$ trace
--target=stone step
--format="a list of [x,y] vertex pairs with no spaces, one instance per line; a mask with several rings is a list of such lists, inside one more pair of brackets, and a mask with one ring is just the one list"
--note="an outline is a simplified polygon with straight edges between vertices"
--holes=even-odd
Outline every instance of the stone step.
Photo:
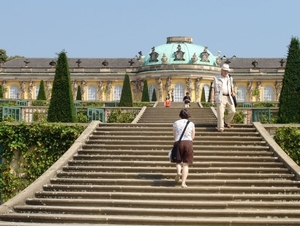
[[175,214],[176,215],[180,215],[186,213],[190,213],[192,217],[198,217],[203,215],[213,217],[228,217],[232,216],[241,217],[257,217],[267,218],[271,216],[281,218],[295,218],[300,216],[300,210],[283,210],[285,211],[271,210],[261,211],[261,209],[255,210],[241,210],[237,214],[235,210],[227,209],[218,209],[214,210],[210,209],[192,209],[188,210],[184,209],[175,209],[171,212],[170,209],[160,208],[147,208],[143,209],[137,208],[119,208],[103,207],[99,208],[91,207],[79,207],[73,206],[67,207],[35,205],[37,206],[17,206],[16,210],[21,213],[27,213],[25,212],[35,213],[39,212],[56,213],[76,214],[97,215],[122,215],[151,216],[158,216],[162,214],[165,216],[171,217]]
[[[200,156],[231,156],[266,156],[273,157],[274,155],[271,151],[265,150],[259,150],[255,151],[251,150],[235,150],[231,151],[223,150],[205,150],[199,149],[201,150],[196,150],[194,151],[195,157]],[[85,155],[108,155],[106,154],[113,155],[135,155],[133,156],[140,155],[147,155],[150,157],[148,152],[145,152],[145,150],[110,150],[109,153],[96,149],[83,149],[78,151],[78,156]],[[166,156],[166,152],[165,151],[157,150],[151,150],[151,154],[154,156],[161,156],[165,157]]]
[[[63,169],[64,172],[121,172],[125,173],[136,172],[159,172],[170,173],[174,173],[174,167],[162,167],[156,166],[148,167],[150,166],[141,167],[121,166],[64,166]],[[237,172],[242,173],[260,173],[258,174],[267,173],[283,174],[290,173],[287,168],[264,168],[260,167],[260,168],[254,167],[256,168],[234,167],[201,167],[191,166],[190,169],[195,173],[233,173]]]
[[[112,159],[114,161],[164,161],[168,161],[168,158],[165,156],[154,156],[152,155],[150,156],[145,153],[145,155],[114,155],[110,154],[104,155],[105,154],[93,155],[80,155],[74,156],[73,160],[108,160]],[[233,156],[194,156],[194,161],[208,161],[212,162],[216,161],[239,162],[273,162],[277,160],[279,158],[275,157],[271,157],[257,156],[237,156],[239,157]]]
[[[174,163],[170,163],[166,160],[165,162],[159,161],[115,161],[110,159],[105,161],[99,160],[69,160],[68,163],[71,166],[121,166],[142,167],[175,167]],[[197,162],[193,163],[193,167],[232,167],[261,168],[268,167],[266,168],[273,167],[284,167],[284,164],[281,162],[249,162],[243,161],[237,162],[233,161],[231,162],[223,161],[218,161],[214,162]]]
[[[167,179],[174,178],[175,174],[174,173],[167,173],[163,171],[159,171],[146,173],[142,173],[138,172],[134,173],[126,173],[120,172],[122,173],[114,172],[113,176],[111,172],[67,172],[61,171],[57,173],[57,178],[81,178],[79,177],[88,178],[95,178],[116,179],[114,178],[121,179],[125,178],[130,179],[158,179],[163,178]],[[294,178],[294,175],[289,173],[288,174],[274,173],[259,173],[261,174],[253,173],[211,173],[207,172],[203,173],[197,173],[189,173],[189,179],[235,179],[281,179],[279,180],[289,179],[289,180]]]
[[[145,226],[156,225],[187,225],[196,226],[200,225],[211,226],[234,226],[241,225],[254,226],[261,225],[259,226],[281,225],[279,226],[288,225],[300,225],[300,220],[298,217],[292,218],[268,218],[240,217],[236,215],[228,217],[215,217],[211,218],[207,217],[183,217],[179,216],[175,217],[161,216],[155,217],[151,216],[147,217],[139,216],[131,216],[99,215],[67,214],[49,214],[45,213],[41,214],[32,214],[28,215],[27,213],[22,214],[20,213],[14,213],[10,215],[15,222],[22,221],[28,222],[33,221],[42,223],[47,222],[56,223],[67,222],[67,224],[64,223],[63,225],[73,225],[73,223],[77,224],[82,223],[81,224],[109,225],[109,224],[114,225],[141,225]],[[172,210],[168,210],[166,211],[172,212]],[[3,216],[4,219],[7,216]],[[9,217],[7,220],[11,220]],[[47,225],[52,225],[48,223]],[[182,212],[186,213],[187,211]]]
[[176,193],[179,197],[183,194],[246,194],[264,194],[269,195],[274,194],[283,195],[281,194],[296,195],[300,195],[300,188],[297,186],[279,186],[275,187],[269,186],[264,186],[256,187],[252,186],[248,187],[238,186],[222,186],[218,187],[214,186],[197,186],[189,187],[187,193],[186,189],[180,189],[174,186],[169,187],[149,186],[138,186],[130,185],[126,186],[112,185],[80,185],[74,184],[70,185],[60,184],[47,184],[43,186],[43,191],[59,191],[86,192],[90,191],[95,192],[124,192],[122,193],[133,192],[140,193],[140,195],[151,193]]
[[[50,181],[53,184],[65,184],[98,185],[114,185],[116,184],[124,186],[133,185],[138,186],[136,185],[145,186],[176,186],[181,187],[175,183],[173,177],[172,179],[164,178],[163,177],[159,179],[148,178],[138,179],[122,178],[124,179],[113,179],[91,178],[93,179],[87,178],[51,178]],[[286,187],[295,186],[299,186],[300,182],[292,180],[284,179],[271,179],[271,180],[263,178],[264,179],[233,179],[229,180],[229,179],[225,180],[219,179],[190,179],[188,183],[189,187],[202,185],[209,186],[270,186],[288,186]]]

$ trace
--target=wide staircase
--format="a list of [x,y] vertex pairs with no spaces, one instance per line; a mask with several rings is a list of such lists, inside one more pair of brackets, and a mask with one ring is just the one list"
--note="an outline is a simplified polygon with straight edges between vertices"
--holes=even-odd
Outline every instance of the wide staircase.
[[265,140],[253,125],[236,125],[222,133],[218,133],[215,128],[216,120],[210,108],[191,107],[192,120],[196,125],[196,137],[194,141],[194,164],[191,166],[187,182],[188,188],[181,188],[180,183],[175,183],[174,178],[176,173],[175,165],[169,162],[167,154],[171,148],[173,140],[172,129],[173,120],[178,118],[179,111],[183,106],[174,106],[168,109],[158,106],[154,108],[147,108],[139,122],[131,124],[118,124],[108,123],[100,124],[89,137],[85,143],[60,171],[44,185],[42,190],[35,192],[34,196],[26,199],[24,204],[15,205],[8,213],[0,215],[0,225],[82,225],[86,224],[97,225],[216,225],[221,226],[244,225],[300,225],[300,182],[295,179],[295,175],[276,157]]

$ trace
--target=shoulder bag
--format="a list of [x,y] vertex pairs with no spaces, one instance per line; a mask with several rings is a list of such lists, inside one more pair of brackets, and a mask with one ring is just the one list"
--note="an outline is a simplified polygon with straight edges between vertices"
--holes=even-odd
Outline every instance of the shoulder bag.
[[181,158],[179,148],[180,142],[190,121],[187,121],[187,122],[183,131],[178,141],[175,141],[172,148],[169,153],[169,156],[170,162],[175,162],[175,163],[181,160]]

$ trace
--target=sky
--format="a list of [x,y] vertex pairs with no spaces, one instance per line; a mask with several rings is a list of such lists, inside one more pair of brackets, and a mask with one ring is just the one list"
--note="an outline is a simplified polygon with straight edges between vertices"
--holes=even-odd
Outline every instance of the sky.
[[69,58],[133,58],[140,51],[145,55],[150,53],[153,46],[158,46],[166,43],[167,37],[178,36],[188,36],[193,38],[193,43],[202,46],[207,46],[209,51],[216,57],[220,51],[221,56],[230,57],[234,55],[241,58],[282,58],[287,57],[289,45],[292,37],[300,37],[300,0],[167,0],[53,0],[49,1],[43,0],[0,0],[0,49],[5,49],[8,56],[20,55],[29,58],[56,58],[58,53],[64,50]]

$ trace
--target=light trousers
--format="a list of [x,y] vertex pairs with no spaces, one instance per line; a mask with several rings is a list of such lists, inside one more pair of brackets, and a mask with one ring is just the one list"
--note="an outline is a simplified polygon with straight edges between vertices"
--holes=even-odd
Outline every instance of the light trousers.
[[[226,124],[230,124],[236,112],[235,107],[234,105],[231,105],[230,101],[229,96],[224,96],[222,97],[222,101],[221,103],[217,103],[217,118],[218,116],[217,125],[217,129],[220,130],[224,130],[224,120]],[[228,111],[228,115],[225,117],[225,121],[224,118],[224,114],[226,108]]]

